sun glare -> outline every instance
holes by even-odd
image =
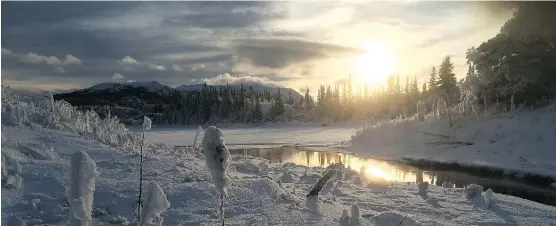
[[[385,172],[382,170],[378,168],[374,168],[370,167],[365,169],[365,172],[371,175],[376,177],[385,178],[386,176]]]
[[[366,83],[377,83],[386,78],[389,74],[393,72],[394,68],[394,56],[390,51],[387,45],[378,43],[367,43],[365,46],[366,53],[362,55],[355,60],[355,71],[360,80]]]

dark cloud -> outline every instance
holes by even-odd
[[[237,40],[235,47],[235,56],[242,60],[247,61],[253,65],[259,67],[273,68],[274,69],[283,68],[293,64],[300,63],[307,61],[345,55],[360,54],[365,51],[354,48],[338,45],[305,41],[297,40],[269,39],[246,39],[244,40]]]
[[[221,29],[245,30],[267,19],[278,18],[282,15],[267,9],[270,2],[2,2],[2,47],[20,54],[34,53],[41,56],[56,56],[61,59],[68,54],[83,60],[84,64],[70,67],[47,67],[47,65],[30,65],[14,59],[2,59],[2,72],[7,72],[13,76],[5,78],[17,81],[51,78],[55,80],[68,79],[81,82],[85,85],[110,80],[115,73],[123,75],[126,79],[141,80],[155,80],[172,84],[185,84],[192,80],[228,72],[232,66],[232,55],[229,50],[211,45],[211,40],[217,40],[225,35]],[[188,33],[188,28],[200,28],[209,30],[212,35],[200,41],[195,38],[196,33]],[[138,65],[122,65],[117,62],[128,55],[142,63]],[[187,69],[197,65],[210,65],[200,70],[191,71]],[[177,54],[186,55],[184,59],[164,57]],[[184,16],[183,12],[194,12]],[[163,67],[168,70],[154,70]],[[172,70],[179,67],[185,70]]]

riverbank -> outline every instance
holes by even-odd
[[[448,163],[470,166],[489,167],[506,170],[512,173],[528,173],[551,176],[556,179],[556,148],[556,111],[554,105],[538,109],[519,112],[513,114],[502,113],[476,118],[470,116],[460,123],[451,128],[444,122],[424,121],[413,119],[394,121],[370,127],[353,138],[347,151],[362,156],[385,160],[403,160]]]

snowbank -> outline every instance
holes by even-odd
[[[477,165],[545,175],[556,176],[556,171],[552,170],[556,162],[556,109],[553,105],[541,109],[519,112],[513,114],[502,113],[479,117],[471,116],[465,117],[451,128],[444,122],[437,122],[431,119],[423,121],[413,118],[405,120],[394,120],[368,127],[353,138],[348,151],[361,156],[369,157],[386,160],[419,159],[449,163],[453,162],[464,165]]]

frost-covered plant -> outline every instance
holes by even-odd
[[[152,122],[147,116],[144,116],[144,119],[142,124],[143,130],[141,143],[140,148],[140,169],[139,188],[139,195],[137,205],[137,211],[139,217],[141,215],[142,197],[142,188],[143,168],[143,151],[144,139],[145,131],[151,130],[151,126]]]
[[[480,185],[474,184],[470,184],[470,185],[464,188],[464,194],[466,198],[472,198],[476,196],[476,195],[480,195],[483,191],[483,187]]]
[[[202,132],[202,128],[199,124],[193,143],[193,148],[192,146],[193,152],[197,153],[199,148],[198,145],[198,140],[200,136],[200,135]]]
[[[358,205],[357,204],[353,204],[351,207],[351,211],[350,226],[359,226],[360,224],[360,209]]]
[[[153,225],[162,225],[162,219],[161,214],[168,209],[170,205],[164,192],[160,186],[157,182],[152,181],[147,184],[145,192],[145,198],[138,225],[140,226]],[[157,218],[157,223],[153,223],[153,219]]]
[[[417,184],[418,190],[418,194],[422,196],[427,196],[427,192],[429,183],[427,182],[420,182],[418,183]]]
[[[494,192],[490,188],[486,191],[485,191],[483,195],[485,200],[485,204],[486,208],[490,208],[494,206],[495,205]]]
[[[417,107],[417,111],[418,117],[420,121],[424,121],[426,112],[426,106],[424,101],[420,100],[419,102],[418,100]]]
[[[2,95],[2,123],[18,125],[37,124],[48,128],[70,132],[91,137],[102,143],[128,150],[137,151],[141,142],[141,138],[139,134],[134,133],[127,129],[124,124],[120,123],[117,117],[113,117],[102,119],[93,110],[81,111],[64,100],[54,101],[51,95],[37,95],[29,93],[14,94],[5,90],[3,85],[3,92],[10,95]]]
[[[222,225],[224,225],[224,209],[223,211],[224,200],[227,194],[227,187],[230,182],[230,178],[228,177],[228,173],[230,153],[225,144],[224,137],[221,130],[213,126],[209,126],[205,131],[202,143],[203,151],[205,158],[206,164],[210,171],[212,177],[212,181],[221,195],[220,213],[222,221]]]
[[[69,177],[69,182],[67,190],[67,198],[70,205],[71,213],[69,221],[69,225],[77,225],[81,226],[86,225],[90,225],[92,220],[91,215],[93,200],[93,195],[95,188],[95,180],[98,175],[95,162],[88,156],[88,154],[82,151],[76,151],[71,158],[71,169]]]
[[[318,196],[318,194],[327,183],[330,179],[332,176],[336,174],[336,170],[334,169],[330,169],[324,173],[324,175],[319,178],[316,183],[311,190],[307,196],[307,197],[312,196]]]

